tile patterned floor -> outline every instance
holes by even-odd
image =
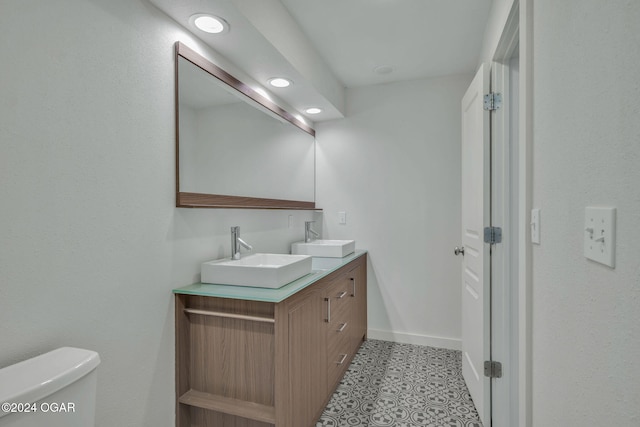
[[[362,346],[316,425],[318,427],[365,426],[421,427],[482,427],[461,372],[461,352],[443,349],[368,339]]]

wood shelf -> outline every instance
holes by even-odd
[[[191,389],[179,398],[179,402],[187,405],[237,416],[257,421],[275,424],[275,407],[255,403],[202,392]]]
[[[312,210],[321,211],[322,209],[317,208],[314,201],[299,201],[239,196],[183,192],[177,192],[176,206],[190,208],[236,208],[259,209],[274,209],[297,210]]]

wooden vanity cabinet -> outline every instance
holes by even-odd
[[[282,301],[275,303],[176,293],[176,427],[310,427],[314,426],[366,335],[366,255],[362,255]]]
[[[353,298],[353,310],[352,317],[353,327],[351,330],[351,335],[352,347],[357,349],[366,338],[367,334],[367,270],[365,261],[354,266],[349,270],[348,277],[350,282],[351,298]]]
[[[309,421],[318,417],[318,410],[325,402],[327,391],[327,375],[321,367],[326,363],[327,352],[325,327],[325,303],[323,293],[319,290],[314,289],[302,298],[293,297],[294,301],[290,302],[286,305],[288,313],[287,325],[288,329],[288,367],[280,375],[289,375],[288,384],[280,383],[285,399],[288,395],[289,420],[283,425],[296,426],[303,426],[310,425]]]

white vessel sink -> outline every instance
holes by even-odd
[[[292,244],[292,254],[310,255],[316,257],[320,257],[341,258],[355,251],[355,240],[316,240],[309,242],[297,242]]]
[[[244,256],[239,260],[232,260],[228,258],[205,262],[201,266],[201,282],[205,283],[268,288],[279,288],[311,272],[312,260],[311,256],[301,255],[255,253]]]

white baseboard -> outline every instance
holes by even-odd
[[[391,331],[372,329],[368,329],[368,338],[373,339],[389,341],[401,343],[427,346],[439,348],[444,348],[454,350],[461,350],[461,340],[457,339],[424,335]]]

